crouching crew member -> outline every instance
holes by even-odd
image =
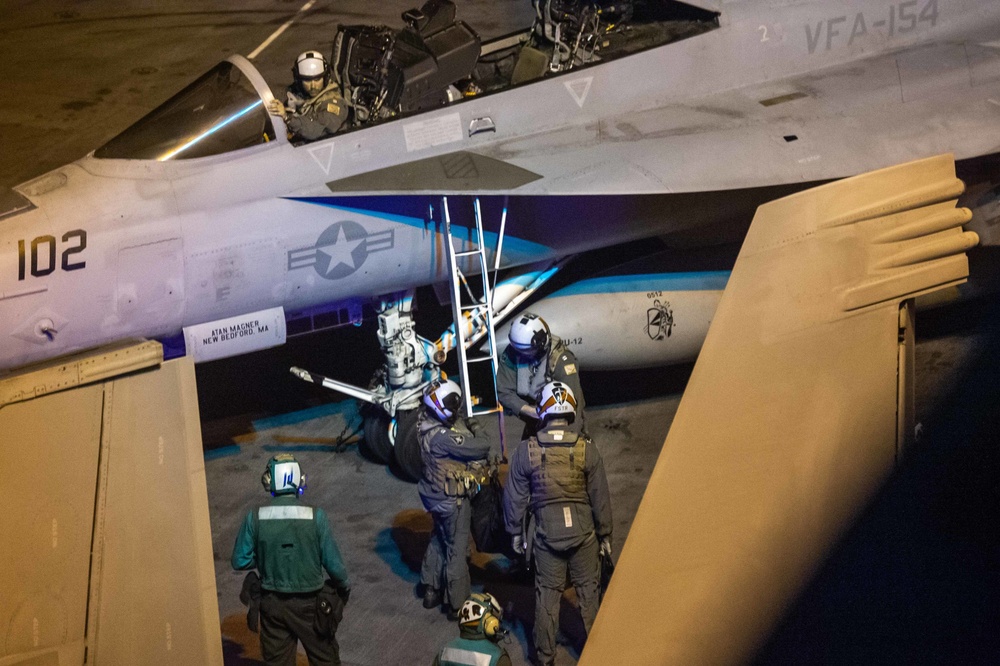
[[[508,412],[515,414],[525,423],[522,440],[536,434],[539,426],[537,406],[539,394],[543,386],[552,381],[559,381],[570,388],[577,402],[576,422],[581,432],[585,432],[584,410],[585,406],[576,357],[559,337],[552,335],[546,322],[535,314],[525,313],[515,319],[508,334],[509,344],[502,354],[497,373],[497,393],[499,401]]]
[[[600,553],[611,554],[612,516],[608,484],[601,456],[596,446],[580,434],[575,423],[576,403],[572,390],[562,382],[551,382],[542,388],[538,412],[541,428],[537,434],[522,442],[513,454],[503,500],[505,525],[516,552],[524,553],[523,527],[526,511],[530,505],[534,518],[535,608],[534,643],[539,665],[554,664],[560,600],[564,591],[567,572],[576,592],[585,629],[589,634],[598,611],[599,599]]]
[[[340,666],[339,649],[335,636],[336,626],[350,592],[350,585],[344,564],[323,509],[306,505],[299,499],[305,487],[305,476],[295,458],[289,454],[278,454],[270,459],[261,478],[262,485],[274,498],[269,504],[249,511],[236,540],[232,556],[232,567],[237,570],[257,569],[260,576],[260,637],[263,660],[270,666],[293,666],[296,661],[297,641],[302,641],[311,666]],[[324,584],[324,569],[332,580]]]
[[[460,636],[445,645],[433,661],[433,666],[451,666],[470,665],[493,666],[511,666],[511,661],[506,649],[497,643],[507,634],[502,627],[502,610],[496,599],[490,593],[473,593],[463,604],[458,617]]]
[[[418,418],[417,429],[423,465],[423,473],[418,488],[423,505],[433,518],[433,531],[421,566],[421,583],[424,589],[424,608],[433,608],[443,603],[451,618],[456,620],[459,607],[470,595],[471,585],[467,559],[471,525],[471,499],[478,487],[469,466],[485,464],[491,454],[492,444],[488,438],[475,436],[469,431],[456,425],[456,421],[462,402],[461,388],[453,380],[437,380],[428,387],[423,396],[424,409]]]

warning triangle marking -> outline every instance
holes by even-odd
[[[565,82],[564,85],[578,105],[582,108],[590,89],[592,83],[593,77],[588,77]]]
[[[334,147],[334,143],[332,142],[326,145],[309,148],[308,151],[326,175],[329,175],[332,167],[332,160]]]

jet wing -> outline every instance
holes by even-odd
[[[890,472],[912,427],[912,297],[965,281],[969,269],[964,251],[977,243],[976,234],[960,230],[970,212],[954,206],[963,189],[950,155],[921,160],[811,189],[759,207],[632,526],[580,664],[731,664],[749,660],[831,548]]]
[[[10,470],[5,476],[6,501],[0,520],[3,566],[0,572],[0,626],[4,627],[0,650],[0,664],[191,664],[221,666],[223,658],[194,367],[191,357],[164,362],[160,343],[131,341],[33,366],[0,379],[0,442]]]

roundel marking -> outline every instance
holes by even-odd
[[[331,224],[322,232],[313,246],[295,249],[288,252],[288,270],[312,267],[320,277],[329,280],[336,280],[344,278],[356,272],[365,263],[370,253],[391,249],[394,245],[394,233],[392,229],[369,234],[362,225],[349,219]]]

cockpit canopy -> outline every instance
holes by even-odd
[[[537,19],[530,29],[483,43],[476,32],[457,18],[452,0],[427,0],[421,9],[413,9],[402,14],[406,25],[401,31],[384,26],[339,26],[331,56],[331,74],[349,108],[350,119],[340,131],[356,130],[380,122],[422,112],[471,97],[485,95],[692,37],[718,27],[718,13],[676,0],[536,0]],[[306,140],[289,134],[279,121],[280,138],[265,104],[273,99],[270,88],[250,62],[241,56],[231,56],[93,153],[95,158],[168,161],[214,156],[276,140],[298,146]]]
[[[197,158],[221,154],[275,140],[275,130],[260,94],[242,70],[232,62],[225,60],[93,153],[96,158],[153,160],[162,161]]]

